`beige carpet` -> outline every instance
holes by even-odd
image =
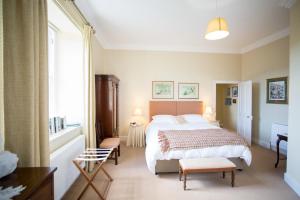
[[[115,166],[112,160],[108,161],[104,166],[114,178],[106,199],[117,200],[140,200],[147,199],[151,200],[182,199],[225,200],[223,199],[242,200],[287,200],[300,199],[288,186],[283,179],[286,161],[281,161],[277,169],[274,168],[274,162],[276,157],[275,153],[257,146],[252,146],[253,160],[251,167],[245,169],[241,172],[237,172],[236,177],[236,187],[232,188],[230,184],[230,175],[228,174],[226,179],[222,179],[220,174],[212,174],[190,175],[188,178],[187,187],[189,190],[183,192],[183,183],[178,181],[178,174],[165,174],[157,176],[149,172],[145,162],[144,149],[140,148],[128,148],[123,145],[121,148],[121,155],[119,165]],[[64,198],[66,200],[76,199],[86,183],[82,176],[74,184],[66,194]],[[95,179],[96,186],[104,190],[106,182],[103,178],[101,172]],[[99,199],[93,190],[90,187],[82,199],[90,200]]]

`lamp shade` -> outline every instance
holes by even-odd
[[[208,106],[207,105],[205,112],[207,114],[211,114],[209,115],[213,114],[212,107]]]
[[[133,114],[135,115],[133,116],[141,116],[142,114],[142,110],[139,108],[137,108],[135,109]]]
[[[210,40],[218,40],[226,37],[229,35],[228,26],[228,25],[225,19],[220,17],[217,17],[210,21],[208,25],[207,30],[205,37],[205,39]]]

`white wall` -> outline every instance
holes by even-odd
[[[268,148],[271,137],[271,126],[274,121],[281,124],[288,124],[288,105],[270,104],[266,104],[266,79],[273,78],[288,76],[289,68],[289,38],[287,37],[267,45],[251,51],[242,55],[242,80],[252,80],[253,82],[253,139],[255,143],[258,143]]]
[[[300,161],[299,157],[300,147],[299,143],[300,141],[299,120],[300,108],[300,88],[299,90],[300,82],[300,26],[299,22],[300,16],[300,3],[298,0],[295,5],[291,8],[290,15],[290,77],[290,95],[289,118],[289,133],[288,144],[287,167],[287,171],[285,175],[285,180],[297,193],[300,197]]]
[[[54,194],[55,200],[57,200],[62,199],[62,198],[65,193],[70,187],[78,177],[80,172],[79,171],[72,162],[73,159],[84,151],[85,147],[85,138],[83,135],[79,135],[81,136],[78,136],[50,154],[50,166],[53,167],[57,167],[57,171],[54,174]]]
[[[152,96],[152,81],[170,80],[175,82],[175,99],[177,99],[177,82],[194,82],[199,83],[199,99],[210,105],[212,104],[213,80],[239,80],[241,72],[240,70],[241,62],[241,55],[229,54],[188,53],[180,52],[165,52],[143,51],[109,50],[105,50],[104,72],[102,69],[96,69],[96,71],[102,71],[107,74],[113,74],[120,78],[120,103],[119,107],[120,111],[120,135],[127,135],[129,123],[132,118],[133,111],[136,106],[142,108],[144,120],[148,122],[148,103]]]

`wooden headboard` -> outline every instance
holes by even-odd
[[[193,114],[203,114],[203,102],[201,101],[150,101],[149,104],[149,116],[151,121],[152,117],[152,116],[157,115],[163,114],[174,115]]]

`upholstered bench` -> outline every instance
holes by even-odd
[[[181,182],[182,173],[184,177],[184,190],[186,190],[186,180],[187,174],[196,173],[201,173],[218,172],[222,172],[223,174],[223,178],[225,178],[225,172],[231,172],[231,181],[232,187],[234,187],[235,173],[236,165],[226,158],[217,157],[215,158],[207,158],[187,159],[183,159],[179,160],[179,179]]]

